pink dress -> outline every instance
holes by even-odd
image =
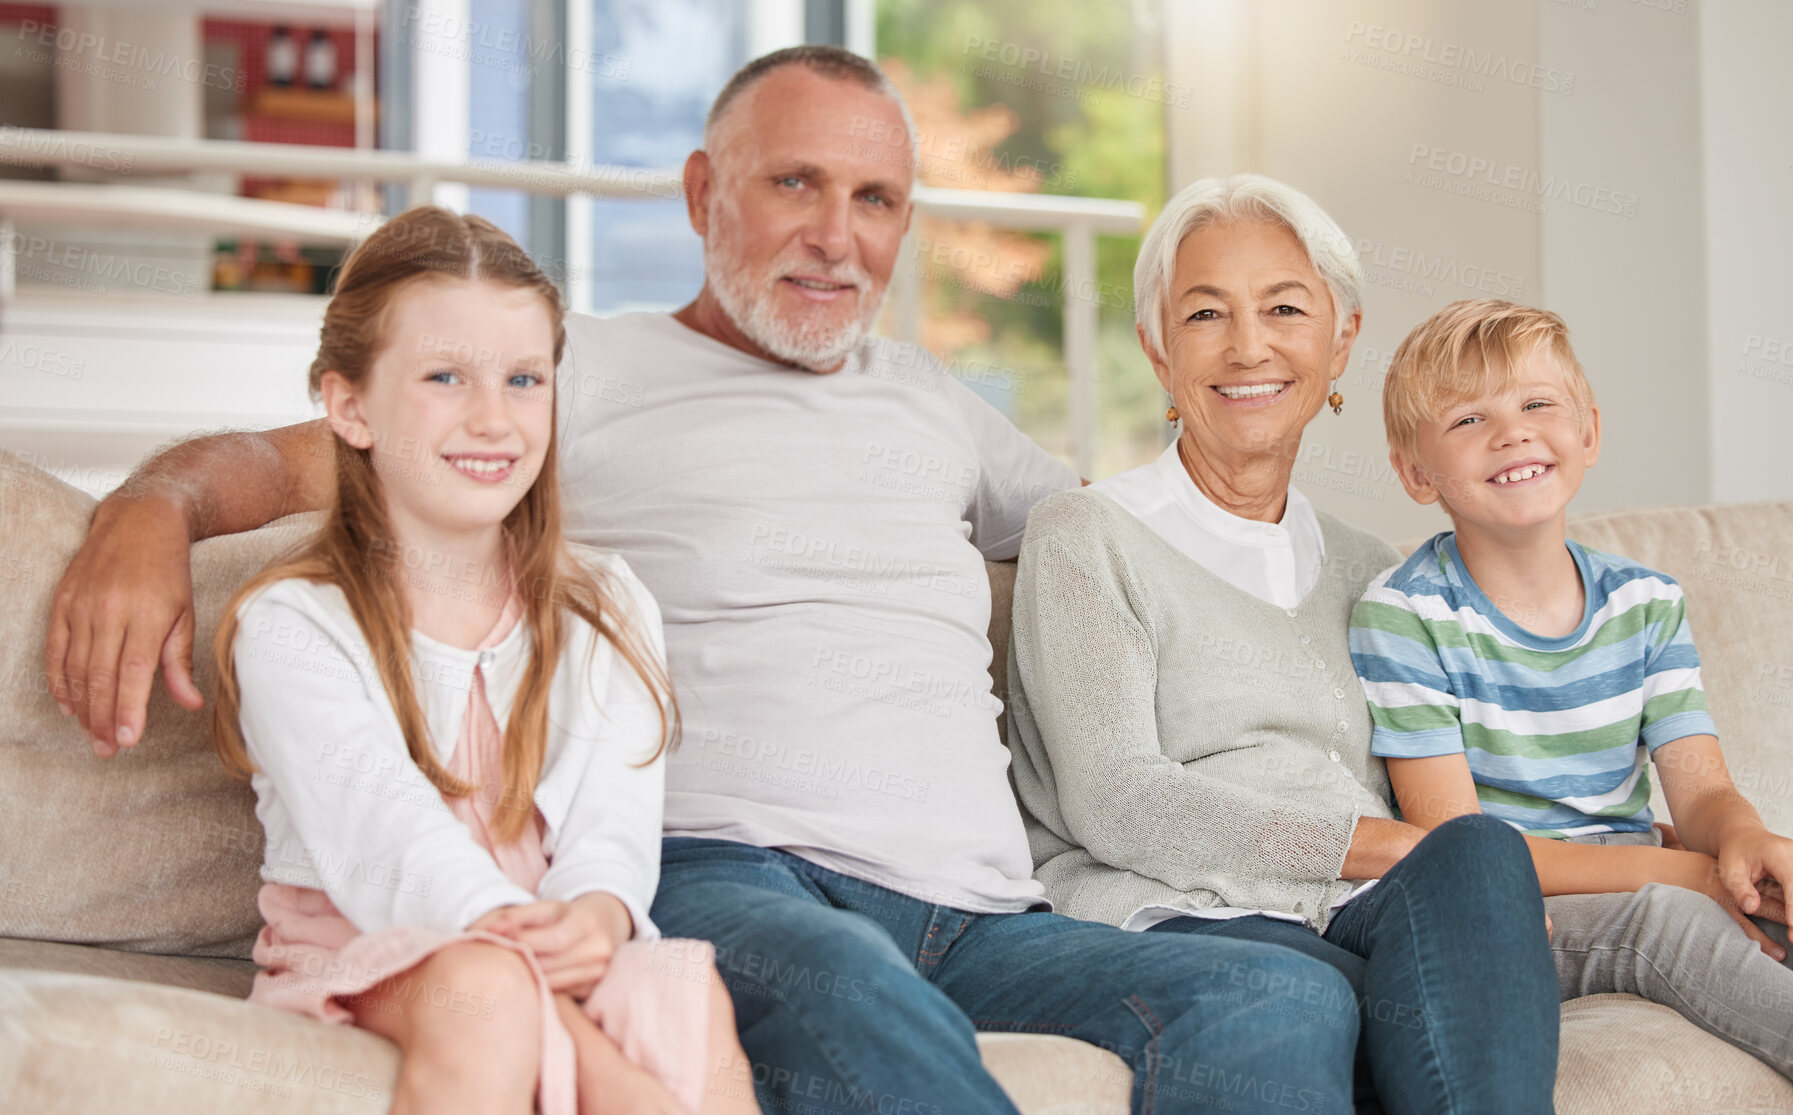
[[[519,952],[535,977],[540,997],[543,1042],[536,1104],[543,1115],[577,1115],[575,1050],[556,1010],[553,995],[530,949],[515,941],[486,932],[447,934],[409,925],[360,934],[321,890],[264,882],[257,901],[265,922],[252,955],[260,968],[248,999],[337,1024],[353,1022],[353,1014],[337,999],[358,994],[393,976],[393,991],[404,999],[478,1015],[483,1005],[457,996],[453,989],[412,984],[401,975],[440,949],[462,941],[484,941]],[[703,1100],[713,950],[708,942],[684,939],[626,942],[617,949],[605,976],[581,1007],[632,1063],[653,1074],[688,1110],[696,1111]],[[476,792],[463,798],[444,800],[511,880],[534,893],[549,863],[543,851],[540,814],[516,841],[496,845],[490,830],[499,794]],[[501,781],[502,734],[486,698],[483,673],[475,666],[468,711],[447,769],[478,788]],[[522,616],[522,597],[513,593],[495,626],[477,649],[498,645]]]

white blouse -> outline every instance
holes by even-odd
[[[1281,608],[1297,606],[1318,582],[1324,559],[1324,540],[1312,505],[1302,493],[1290,486],[1281,522],[1269,523],[1239,517],[1218,507],[1201,492],[1184,468],[1175,441],[1153,462],[1095,483],[1091,487],[1137,517],[1178,550],[1236,587]]]

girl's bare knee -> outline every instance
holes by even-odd
[[[522,956],[501,946],[483,942],[462,942],[445,947],[419,966],[415,997],[420,1007],[433,1008],[426,1012],[438,1024],[460,1028],[473,1021],[494,1023],[486,1040],[503,1044],[539,1043],[540,996],[532,972]]]

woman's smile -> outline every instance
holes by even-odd
[[[1292,380],[1213,385],[1211,389],[1223,398],[1228,405],[1245,406],[1263,406],[1273,404],[1287,396],[1289,389],[1293,384]]]

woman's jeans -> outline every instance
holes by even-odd
[[[1793,1078],[1793,949],[1784,963],[1773,960],[1709,897],[1677,886],[1650,884],[1635,892],[1554,896],[1544,901],[1554,924],[1552,943],[1560,995],[1565,1000],[1595,993],[1627,992],[1670,1007],[1703,1029],[1748,1052],[1789,1078]],[[1654,844],[1659,839],[1653,831],[1641,834],[1608,834],[1602,838],[1576,838],[1577,842]],[[1784,949],[1788,944],[1787,927],[1758,917],[1754,922]]]
[[[1280,1115],[1340,1115],[1348,1110],[1359,1015],[1350,988],[1336,969],[1299,952],[1264,942],[1132,933],[1047,912],[980,914],[928,902],[826,869],[786,852],[719,840],[667,837],[652,919],[665,935],[710,940],[732,999],[757,1098],[767,1112],[905,1115],[978,1115],[1015,1112],[1012,1102],[980,1063],[976,1031],[1064,1035],[1110,1049],[1131,1068],[1134,1112],[1274,1112]],[[1554,985],[1546,989],[1554,1051]]]
[[[1394,1115],[1552,1112],[1559,1025],[1557,983],[1538,881],[1522,836],[1505,823],[1477,814],[1454,819],[1432,831],[1375,886],[1336,912],[1323,937],[1304,925],[1256,916],[1219,920],[1184,917],[1157,924],[1151,931],[1278,943],[1325,961],[1345,975],[1357,997],[1361,1019],[1360,1072],[1366,1069],[1374,1090],[1358,1087],[1359,1111],[1382,1109]]]

